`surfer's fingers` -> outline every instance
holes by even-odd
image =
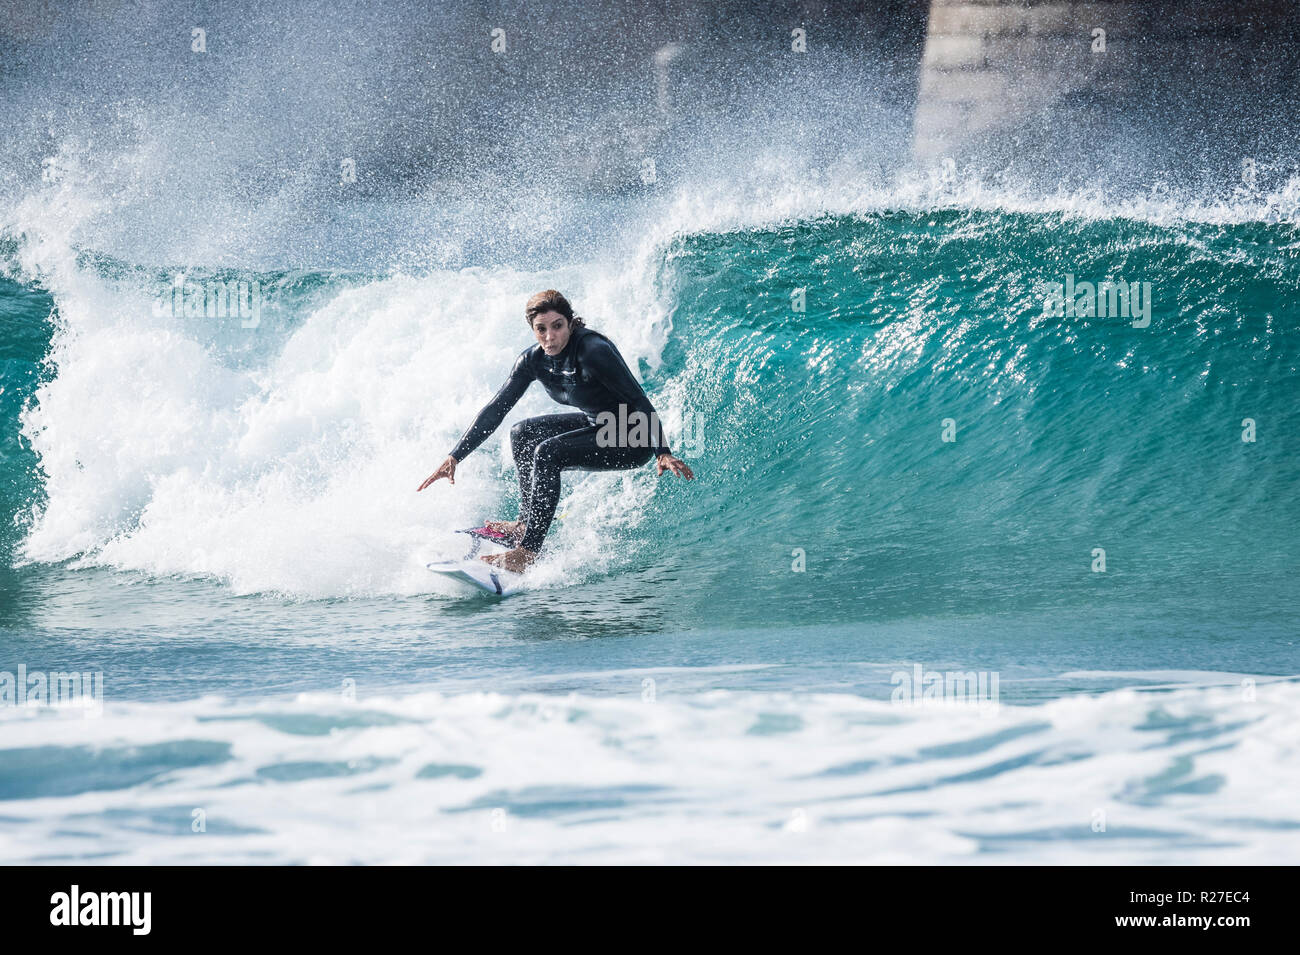
[[[417,492],[423,490],[437,481],[442,478],[447,478],[451,484],[454,484],[454,468],[450,471],[444,467],[440,467],[417,488]]]

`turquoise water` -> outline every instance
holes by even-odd
[[[1299,481],[1300,233],[1289,218],[1243,211],[1189,215],[936,198],[733,222],[672,221],[624,257],[587,256],[532,269],[222,271],[189,267],[190,280],[257,279],[269,303],[256,329],[231,318],[158,314],[151,304],[175,271],[69,246],[52,256],[13,236],[0,293],[0,553],[0,669],[103,671],[102,715],[17,707],[0,710],[0,857],[129,861],[504,861],[813,860],[1268,861],[1294,856],[1295,715],[1300,711]],[[515,495],[504,426],[448,485],[414,493],[529,340],[518,313],[531,290],[560,286],[636,367],[697,482],[637,474],[570,476],[545,560],[527,591],[502,603],[428,577],[423,562],[458,555],[453,529],[512,512]],[[1150,281],[1151,318],[1044,316],[1044,282]],[[897,705],[897,673],[923,669],[998,674],[998,712]],[[544,395],[531,393],[508,420],[550,410]],[[195,806],[214,820],[198,849],[190,838]],[[319,844],[360,821],[368,841]]]

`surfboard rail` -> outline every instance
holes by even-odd
[[[493,566],[477,558],[479,549],[484,542],[492,543],[504,548],[514,547],[512,540],[483,526],[456,531],[469,535],[472,542],[467,554],[461,560],[428,562],[425,566],[432,572],[473,586],[495,596],[505,597],[521,589],[522,575]]]

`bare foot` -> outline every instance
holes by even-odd
[[[526,531],[526,525],[521,521],[486,521],[485,526],[489,529],[504,535],[513,542],[518,542],[522,539]]]
[[[480,559],[492,565],[517,574],[522,574],[537,559],[537,553],[519,547],[500,554],[482,556]]]

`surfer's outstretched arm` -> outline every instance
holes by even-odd
[[[462,461],[496,430],[506,415],[522,396],[534,379],[528,360],[528,351],[518,357],[507,380],[498,392],[480,412],[450,454],[458,461]]]
[[[481,411],[447,458],[439,467],[417,490],[422,490],[444,476],[454,485],[454,473],[456,465],[475,449],[495,431],[511,408],[517,403],[534,379],[525,352],[518,357],[507,380],[498,392]]]

